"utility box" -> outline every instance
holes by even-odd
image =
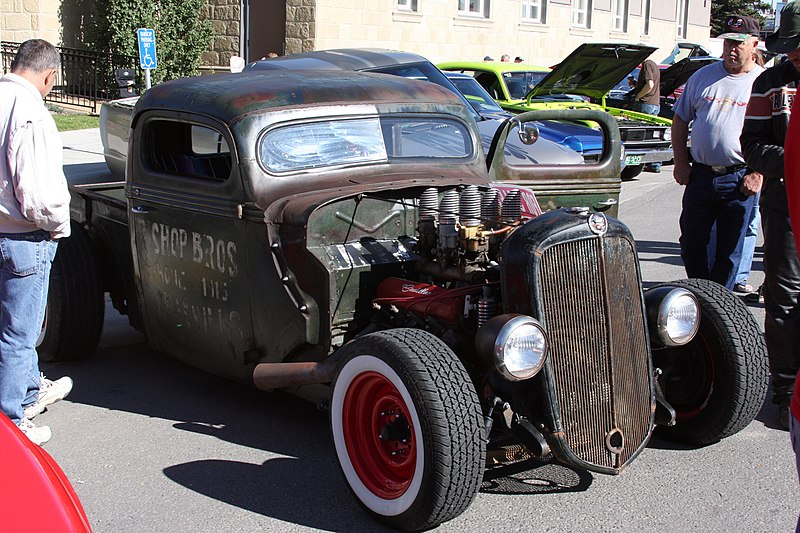
[[[119,91],[119,97],[128,97],[136,95],[135,84],[136,86],[135,71],[132,69],[117,69],[115,72],[115,77]]]

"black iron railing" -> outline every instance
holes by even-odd
[[[115,72],[120,69],[136,69],[138,65],[136,57],[71,48],[57,47],[61,55],[61,68],[54,87],[45,100],[50,103],[89,108],[92,113],[97,113],[98,102],[119,97],[120,92],[115,77]],[[21,43],[2,41],[0,45],[0,60],[3,74],[10,72],[11,63]]]

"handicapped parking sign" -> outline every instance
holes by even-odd
[[[140,65],[142,69],[149,70],[155,69],[157,65],[155,34],[154,29],[140,28],[137,31],[137,37],[138,41]]]

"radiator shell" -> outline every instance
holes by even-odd
[[[617,474],[646,446],[652,433],[655,402],[650,346],[646,324],[641,278],[634,241],[627,227],[614,218],[563,209],[549,212],[515,231],[503,245],[503,290],[505,311],[528,314],[543,322],[550,339],[549,357],[541,373],[533,379],[516,386],[514,402],[518,409],[541,427],[555,454],[563,461],[591,471]]]

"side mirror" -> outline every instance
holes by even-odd
[[[521,142],[526,145],[533,145],[539,138],[540,132],[538,126],[529,122],[522,122],[516,119],[513,119],[514,124],[519,129],[518,134]]]

